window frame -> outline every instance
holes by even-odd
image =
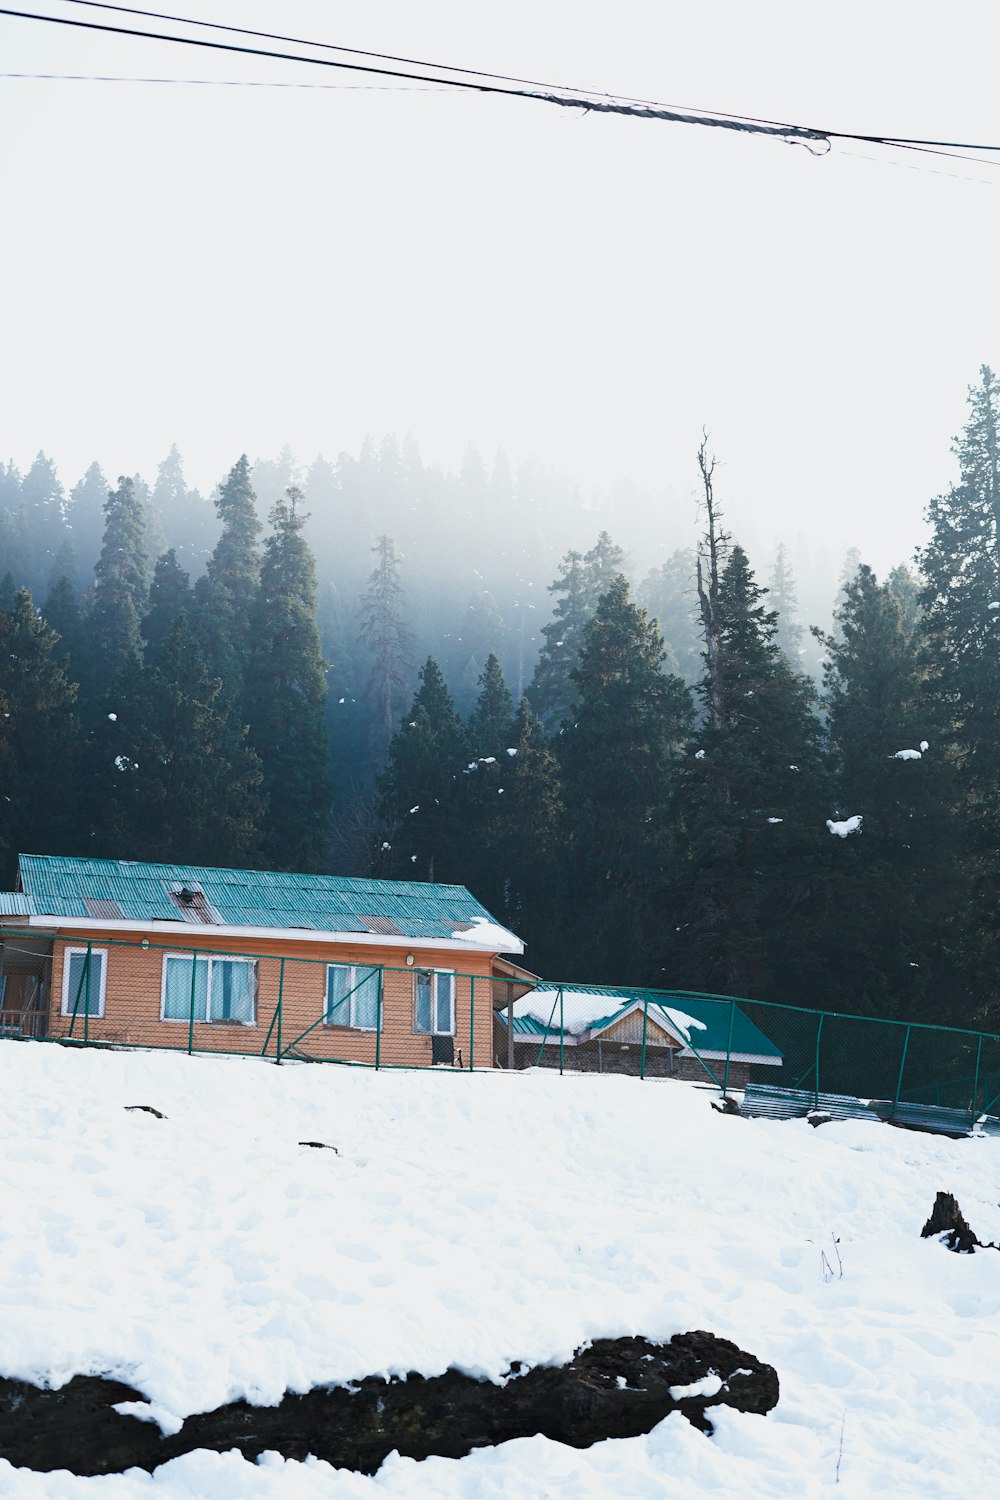
[[[70,985],[71,956],[79,954],[85,958],[89,950],[92,958],[100,957],[100,979],[98,989],[98,1009],[88,1011],[85,1006],[76,1010],[76,1018],[81,1019],[86,1016],[89,1020],[104,1019],[106,1002],[108,948],[73,945],[63,948],[61,988],[61,1016],[71,1020],[73,1016],[73,1004],[69,993]],[[93,1002],[93,987],[90,994]]]
[[[426,1036],[448,1036],[455,1037],[457,1033],[457,970],[441,967],[425,968],[414,971],[413,1004],[413,1030],[415,1035]],[[432,979],[430,1007],[431,1006],[430,1027],[426,1030],[419,1027],[417,1009],[420,980],[421,976],[428,976]],[[440,1029],[437,1024],[439,1008],[438,993],[438,978],[441,974],[450,977],[450,1028]]]
[[[381,966],[332,961],[325,965],[326,974],[322,1016],[322,1024],[326,1027],[358,1031],[374,1035],[384,1028],[385,1007],[384,1002],[384,987],[380,979],[380,991],[376,1012],[376,1024],[372,1026],[359,1025],[355,1019],[358,987],[366,982],[355,977],[361,971],[367,970],[370,975],[381,976]],[[329,1019],[330,972],[335,969],[349,970],[353,982],[348,986],[349,1020]]]
[[[208,962],[208,971],[206,981],[205,1012],[194,1016],[194,1024],[205,1025],[236,1025],[255,1028],[258,1024],[259,996],[259,967],[257,958],[239,954],[227,954],[202,951],[182,951],[175,953],[164,953],[161,968],[161,984],[160,1021],[170,1024],[191,1024],[191,1015],[169,1016],[165,1014],[168,964],[171,960],[186,962]],[[249,967],[253,975],[252,1020],[241,1020],[236,1017],[213,1017],[211,1013],[212,999],[212,967],[216,961],[241,963]]]

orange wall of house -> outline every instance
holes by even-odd
[[[230,1022],[195,1022],[194,1049],[260,1054],[277,1009],[282,957],[285,961],[281,1011],[281,1044],[284,1049],[311,1026],[299,1044],[302,1052],[314,1057],[373,1063],[376,1058],[376,1033],[323,1024],[327,963],[385,966],[380,1061],[387,1065],[430,1065],[431,1036],[414,1034],[415,971],[434,968],[456,971],[454,1050],[468,1068],[471,1053],[476,1067],[493,1066],[491,954],[451,952],[413,944],[409,949],[290,940],[266,943],[258,939],[235,938],[211,940],[211,933],[198,931],[197,953],[257,957],[257,1018],[254,1026]],[[168,933],[146,948],[91,931],[74,935],[63,930],[54,942],[49,1036],[68,1036],[72,1018],[61,1015],[65,950],[91,944],[108,950],[104,1017],[90,1017],[86,1029],[89,1039],[129,1045],[188,1048],[189,1022],[160,1019],[163,965],[167,952],[191,954],[190,930],[174,941]],[[75,1039],[84,1036],[84,1017],[78,1013],[72,1033]],[[276,1055],[277,1026],[272,1031],[266,1055]],[[415,956],[412,970],[404,966],[407,951]]]

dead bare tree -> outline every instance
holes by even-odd
[[[702,478],[703,496],[699,509],[703,508],[706,516],[706,527],[698,546],[696,565],[697,589],[706,654],[707,707],[714,727],[722,730],[725,720],[721,651],[721,626],[719,602],[721,568],[731,540],[731,535],[721,527],[722,513],[715,498],[713,480],[716,458],[708,453],[709,434],[704,430],[698,453],[699,468]]]

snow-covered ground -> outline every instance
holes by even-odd
[[[464,1370],[496,1378],[513,1360],[560,1361],[594,1336],[712,1329],[776,1366],[781,1402],[767,1418],[720,1410],[711,1440],[674,1415],[647,1436],[576,1451],[536,1436],[455,1460],[388,1460],[374,1478],[270,1455],[254,1466],[237,1455],[191,1454],[156,1471],[88,1479],[0,1467],[3,1500],[448,1500],[452,1497],[803,1497],[826,1495],[947,1500],[992,1489],[1000,1475],[1000,1254],[955,1255],[918,1235],[939,1188],[953,1191],[980,1238],[1000,1240],[1000,1140],[942,1140],[865,1122],[810,1125],[723,1117],[711,1109],[707,1092],[677,1083],[619,1077],[385,1072],[146,1053],[84,1053],[49,1045],[0,1042],[4,1137],[0,1169],[0,1373],[59,1384],[76,1372],[113,1374],[143,1390],[166,1425],[241,1395],[268,1403],[293,1390],[380,1372]],[[308,1139],[336,1145],[339,1154],[298,1144]],[[154,1105],[167,1119],[124,1109]]]

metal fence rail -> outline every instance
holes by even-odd
[[[699,1082],[727,1097],[749,1090],[766,1113],[865,1113],[909,1123],[930,1111],[1000,1130],[1000,1035],[832,1012],[694,991],[554,983],[497,977],[484,966],[480,971],[361,963],[262,951],[232,951],[107,937],[76,939],[0,929],[0,1036],[71,1044],[255,1055],[275,1061],[321,1061],[379,1069],[438,1065],[465,1072],[494,1067],[545,1067],[564,1073],[609,1072]]]

